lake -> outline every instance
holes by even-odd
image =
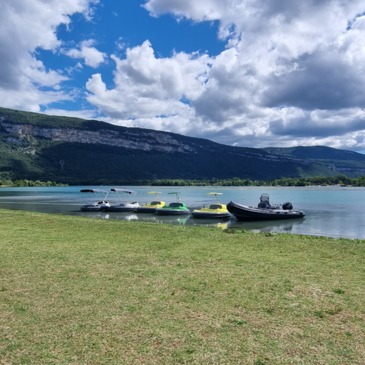
[[[152,214],[87,212],[80,212],[81,205],[101,199],[103,197],[95,194],[81,194],[79,189],[90,188],[86,186],[65,187],[0,188],[0,208],[23,210],[90,217],[97,219],[117,219],[135,221],[149,221],[158,224],[171,224],[200,225],[224,228],[233,228],[266,232],[282,232],[296,234],[302,234],[359,239],[365,239],[365,212],[364,208],[365,196],[365,188],[341,187],[180,187],[157,187],[145,186],[131,187],[125,186],[119,187],[136,191],[137,195],[133,199],[142,204],[155,199],[147,192],[154,191],[161,192],[160,198],[168,203],[174,200],[174,196],[167,194],[171,192],[179,192],[180,198],[191,209],[197,208],[215,201],[207,194],[212,191],[222,193],[219,199],[221,203],[227,203],[232,200],[239,203],[257,206],[261,193],[268,193],[272,204],[277,203],[292,202],[294,209],[303,210],[306,214],[305,219],[276,221],[254,222],[238,222],[234,219],[228,221],[213,221],[199,220],[188,217],[163,217]],[[108,195],[108,200],[117,202],[117,194]],[[110,190],[111,186],[97,187],[97,189]]]

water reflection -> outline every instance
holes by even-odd
[[[120,220],[146,222],[161,224],[186,225],[191,226],[198,226],[213,227],[223,229],[232,228],[230,229],[244,230],[248,230],[260,232],[272,232],[295,233],[295,228],[303,223],[303,219],[298,220],[276,221],[248,222],[244,222],[238,221],[233,218],[229,220],[225,219],[195,219],[191,216],[163,216],[151,213],[151,214],[142,213],[142,214],[127,212],[77,212],[79,211],[73,213],[79,216],[99,219]]]
[[[304,219],[290,219],[292,220],[272,221],[248,222],[237,221],[233,220],[230,224],[230,228],[235,229],[256,231],[259,232],[269,232],[292,233],[298,233],[297,228],[304,223]]]
[[[72,214],[73,215],[97,219],[120,220],[146,222],[161,224],[187,225],[194,226],[198,226],[215,227],[225,229],[229,227],[231,223],[230,220],[224,219],[194,219],[191,215],[185,216],[163,216],[152,213],[148,213],[124,212],[89,212],[73,211]]]
[[[296,209],[304,210],[307,215],[304,219],[281,221],[247,222],[239,222],[234,219],[223,221],[195,219],[190,216],[158,216],[154,214],[111,212],[81,212],[79,207],[85,203],[80,194],[80,187],[54,187],[52,188],[0,188],[0,208],[34,211],[48,213],[74,215],[96,219],[106,219],[125,220],[135,222],[149,222],[159,224],[169,224],[226,228],[267,232],[278,232],[300,234],[304,234],[365,239],[365,211],[362,204],[365,199],[365,188],[318,187],[294,188],[254,187],[214,187],[214,191],[218,190],[224,193],[224,204],[232,200],[254,206],[262,192],[269,192],[273,202],[291,201]],[[178,187],[183,199],[191,210],[200,207],[207,202],[204,198],[211,187]],[[137,196],[140,203],[149,198],[148,193],[152,187],[132,187],[138,192]],[[162,196],[166,196],[172,187],[159,187]]]

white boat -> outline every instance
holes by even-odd
[[[88,211],[92,212],[93,211],[103,211],[107,210],[110,206],[110,202],[106,200],[109,193],[108,191],[97,189],[81,189],[80,192],[84,194],[84,193],[88,193],[97,194],[103,195],[103,199],[100,199],[95,202],[82,205],[80,208],[81,211]]]
[[[123,201],[117,204],[110,204],[106,210],[109,212],[128,212],[136,210],[140,206],[138,202],[136,201]],[[116,193],[119,194],[125,194],[133,196],[137,195],[136,194],[136,192],[131,190],[115,188],[111,188],[111,191]]]

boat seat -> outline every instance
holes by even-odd
[[[271,208],[271,206],[269,202],[267,201],[262,202],[262,201],[258,204],[258,208],[269,209]]]
[[[267,194],[262,194],[260,197],[260,203],[258,204],[258,208],[261,208],[268,209],[272,208],[269,201],[269,195]]]

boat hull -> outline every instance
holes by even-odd
[[[80,211],[85,212],[93,212],[105,210],[100,206],[86,205],[80,208]]]
[[[87,212],[105,211],[109,208],[108,204],[102,204],[96,203],[98,204],[87,204],[80,207],[80,211]]]
[[[136,210],[136,212],[141,213],[155,213],[157,209],[163,208],[165,206],[165,202],[161,201],[155,201],[150,204],[146,204],[138,207]]]
[[[156,210],[156,214],[159,215],[174,215],[172,216],[181,215],[190,215],[191,213],[185,203],[179,202],[173,202],[166,206],[165,206],[161,208],[157,208]]]
[[[229,219],[233,216],[228,212],[222,212],[216,213],[218,212],[209,212],[197,211],[193,211],[192,213],[192,217],[195,219]]]
[[[180,215],[187,215],[191,214],[190,210],[169,209],[167,208],[159,208],[161,209],[156,209],[156,214],[159,215],[166,215],[164,216],[171,215],[175,215],[173,216]]]
[[[109,212],[128,212],[135,211],[136,208],[135,207],[119,206],[111,206],[106,209]]]
[[[237,220],[242,221],[248,221],[271,220],[296,219],[303,218],[305,215],[305,213],[301,211],[291,210],[276,209],[258,208],[248,206],[236,203],[231,201],[231,202],[227,204],[227,208],[230,213],[235,216]]]
[[[157,208],[145,207],[139,207],[134,210],[138,213],[155,213]]]
[[[134,211],[141,206],[139,204],[138,202],[132,202],[134,203],[129,203],[111,204],[106,210],[109,212],[129,212]]]

